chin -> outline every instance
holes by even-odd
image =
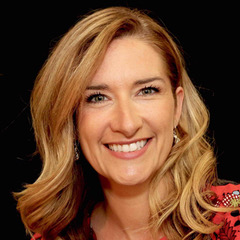
[[[130,175],[120,176],[116,178],[115,178],[112,180],[118,184],[126,186],[133,186],[140,185],[148,181],[149,178],[150,180],[150,177],[148,176],[144,176],[141,174],[132,174]]]

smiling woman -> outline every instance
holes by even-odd
[[[135,239],[142,240],[219,239],[226,231],[231,240],[239,238],[240,231],[238,222],[233,220],[239,205],[239,185],[217,186],[219,182],[216,172],[216,161],[212,149],[205,136],[209,119],[207,110],[186,72],[183,59],[177,46],[164,28],[141,11],[120,7],[114,7],[97,11],[80,20],[61,40],[57,45],[39,74],[33,90],[31,102],[33,123],[38,150],[43,162],[43,171],[35,183],[26,185],[26,189],[16,195],[23,223],[31,234],[36,233],[32,238],[72,240],[106,239],[113,240]]]
[[[124,37],[113,41],[108,48],[106,52],[103,60],[87,88],[87,102],[82,101],[78,116],[78,134],[83,153],[95,170],[103,177],[120,184],[131,185],[136,189],[139,183],[150,182],[153,174],[158,170],[166,159],[172,147],[173,137],[173,129],[178,123],[180,117],[183,98],[183,90],[180,86],[172,93],[171,82],[165,70],[165,63],[156,50],[147,43],[135,37]],[[104,87],[99,88],[97,94],[95,91],[97,85]],[[175,105],[174,95],[176,100]]]

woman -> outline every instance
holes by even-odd
[[[216,161],[212,149],[205,136],[209,119],[207,110],[187,74],[184,65],[184,61],[177,46],[164,28],[142,12],[121,7],[114,7],[97,11],[87,16],[77,23],[62,39],[55,48],[39,74],[32,95],[31,103],[33,122],[38,150],[43,161],[42,173],[34,184],[27,185],[25,190],[17,194],[18,206],[23,222],[30,233],[36,233],[32,239],[139,239],[220,239],[226,233],[230,240],[240,238],[239,216],[239,195],[240,185],[227,184],[220,187],[216,172]]]

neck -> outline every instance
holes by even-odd
[[[114,182],[110,182],[102,177],[101,182],[102,186],[105,196],[105,203],[95,209],[92,220],[93,222],[93,227],[99,239],[111,239],[110,235],[111,236],[117,236],[113,239],[153,239],[151,233],[148,228],[149,217],[150,213],[149,208],[149,182],[144,183],[139,185],[129,186],[123,186],[118,184]]]
[[[128,186],[124,186],[113,183],[102,184],[106,200],[106,209],[109,214],[113,217],[114,216],[119,222],[124,229],[137,229],[141,227],[147,226],[149,217],[149,205],[148,201],[149,193],[149,184],[145,183],[140,185]]]

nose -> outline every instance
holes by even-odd
[[[129,101],[125,100],[127,101],[122,101],[116,104],[112,116],[111,124],[111,128],[113,132],[117,132],[123,134],[125,137],[130,138],[135,135],[142,126],[143,122],[140,111],[137,107],[133,101],[132,103],[130,99]]]

